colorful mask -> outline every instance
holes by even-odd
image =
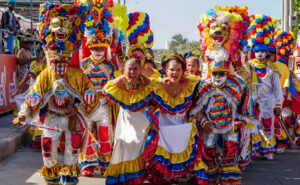
[[[57,17],[51,18],[50,23],[49,30],[53,36],[55,42],[59,41],[63,42],[67,40],[70,36],[72,32],[72,26],[74,21],[75,20],[69,17],[64,17],[61,16]]]
[[[67,70],[68,65],[69,61],[69,60],[62,57],[58,57],[51,60],[51,65],[53,68],[53,69],[58,76],[63,76]]]

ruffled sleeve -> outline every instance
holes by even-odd
[[[153,92],[151,83],[148,84],[136,93],[129,93],[129,92],[118,87],[113,83],[113,80],[111,80],[105,85],[104,90],[104,92],[108,97],[110,99],[117,103],[125,109],[132,111],[136,111],[141,109],[147,105],[151,100],[153,96]]]
[[[198,81],[198,79],[194,78],[187,78],[189,79],[188,83],[179,95],[175,97],[170,96],[162,86],[161,87],[160,81],[162,80],[161,78],[152,80],[153,84],[154,92],[154,101],[160,108],[162,112],[171,114],[173,115],[179,113],[181,114],[187,111],[192,103],[193,95],[194,90]]]

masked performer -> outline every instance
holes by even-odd
[[[46,3],[41,5],[40,10],[40,23],[41,39],[48,51],[49,60],[51,65],[46,68],[37,78],[21,108],[19,115],[14,121],[15,125],[25,121],[34,124],[42,123],[43,132],[42,141],[42,152],[44,164],[40,172],[48,185],[59,184],[60,180],[64,184],[77,184],[80,171],[78,164],[78,157],[80,150],[82,139],[81,127],[85,127],[83,116],[92,121],[98,121],[97,116],[102,114],[97,93],[92,84],[83,72],[77,67],[71,67],[70,61],[72,57],[72,53],[79,48],[85,27],[84,23],[87,12],[87,7],[74,5]],[[64,165],[62,167],[58,161],[58,156],[57,151],[60,139],[64,133],[65,139]]]
[[[103,3],[98,3],[94,4],[89,0],[90,9],[90,13],[86,22],[90,34],[94,34],[87,40],[86,46],[90,49],[91,55],[83,60],[81,66],[82,69],[94,86],[97,92],[101,94],[102,89],[110,79],[114,78],[114,71],[116,70],[116,66],[110,61],[111,56],[110,51],[112,15],[107,6],[108,1],[103,1]],[[108,165],[111,157],[111,151],[112,137],[110,123],[111,123],[110,116],[110,107],[107,105],[103,111],[102,118],[96,122],[89,123],[88,131],[89,133],[84,144],[82,153],[80,153],[79,158],[83,175],[88,176],[93,176],[95,167],[99,168],[100,172],[104,172]],[[102,104],[107,104],[107,99],[105,98],[100,100]],[[105,15],[99,18],[97,15]],[[97,143],[99,143],[99,147],[95,147]],[[96,129],[92,128],[96,127]]]
[[[272,41],[273,34],[274,28],[274,21],[271,17],[263,15],[252,15],[250,18],[250,26],[248,30],[248,45],[251,50],[255,53],[255,58],[248,61],[246,65],[248,66],[249,71],[251,75],[253,85],[255,88],[254,95],[254,99],[257,109],[256,113],[259,120],[264,133],[270,142],[262,140],[260,146],[260,153],[266,158],[272,160],[275,149],[274,124],[274,111],[276,116],[280,116],[283,97],[278,71],[275,65],[268,60],[266,58],[268,47]]]
[[[229,76],[229,63],[220,61],[222,62],[214,62],[213,68],[211,70],[212,74],[211,78],[199,84],[197,106],[191,111],[191,115],[195,115],[203,130],[204,153],[203,158],[208,168],[207,172],[209,184],[217,184],[219,179],[221,180],[221,184],[241,184],[240,170],[238,167],[238,151],[242,135],[239,131],[244,125],[257,123],[252,114],[253,110],[253,104],[248,87],[246,85],[240,78]],[[218,138],[223,140],[223,148],[220,159],[216,154],[216,150]]]

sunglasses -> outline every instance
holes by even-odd
[[[215,76],[219,75],[220,76],[225,76],[225,72],[221,71],[217,71],[219,72],[212,72],[212,75]]]

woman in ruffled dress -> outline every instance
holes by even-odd
[[[146,144],[146,148],[144,154],[144,162],[155,184],[166,184],[166,180],[171,180],[171,184],[177,184],[177,177],[181,177],[193,171],[198,180],[199,184],[205,184],[207,177],[204,170],[205,166],[201,159],[203,148],[202,136],[198,126],[192,119],[187,119],[187,113],[192,103],[193,95],[194,90],[197,84],[198,80],[190,77],[184,74],[186,67],[184,62],[180,55],[168,55],[166,62],[166,77],[163,79],[153,79],[153,102],[160,111],[157,117],[159,124],[158,139],[156,139],[157,142],[152,142],[148,145],[150,139],[155,140],[155,137],[150,130]]]
[[[142,164],[142,156],[144,149],[147,131],[149,124],[145,114],[145,109],[150,102],[153,96],[153,89],[149,79],[145,77],[141,74],[142,68],[140,59],[134,58],[130,58],[125,62],[124,75],[108,82],[104,88],[104,93],[109,98],[112,103],[117,103],[120,107],[115,131],[114,146],[111,161],[104,175],[106,178],[106,184],[141,184],[146,178],[146,172]]]

